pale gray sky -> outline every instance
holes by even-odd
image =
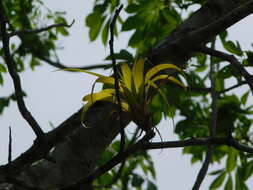
[[[29,69],[21,75],[22,85],[28,96],[25,100],[28,107],[45,131],[50,129],[49,122],[56,126],[81,107],[81,99],[85,94],[90,93],[90,89],[94,78],[84,74],[76,74],[64,72],[54,72],[56,69],[45,64],[41,67],[37,67],[35,72]],[[70,23],[74,18],[76,23],[69,29],[70,37],[60,39],[58,43],[66,49],[58,51],[59,58],[65,65],[72,66],[88,65],[103,62],[103,58],[108,55],[109,49],[102,46],[101,41],[89,42],[88,31],[84,26],[84,18],[92,9],[93,0],[88,0],[84,1],[80,0],[73,1],[61,0],[45,0],[44,3],[53,10],[64,11],[68,13],[67,19]],[[152,151],[152,155],[155,163],[157,174],[157,183],[160,190],[174,189],[185,190],[191,189],[201,164],[191,165],[189,157],[181,153],[182,149],[168,149],[161,151]],[[19,113],[15,103],[11,103],[10,107],[4,111],[4,113],[0,118],[1,127],[0,128],[0,165],[7,162],[8,127],[11,126],[13,135],[13,149],[15,158],[27,149],[32,143],[35,137],[33,133]],[[243,49],[253,49],[250,45],[252,41],[253,28],[251,27],[253,22],[252,16],[245,19],[231,28],[230,33],[230,38],[241,42]],[[164,140],[174,140],[178,138],[173,133],[173,127],[170,119],[162,122],[158,127],[162,134]],[[123,33],[115,42],[115,49],[116,51],[122,48],[127,48],[128,33]],[[3,88],[1,86],[1,95],[8,95],[13,92],[13,85],[9,76],[5,75],[5,84]],[[210,183],[210,177],[205,179],[202,189],[206,189]],[[97,72],[105,73],[101,70]]]

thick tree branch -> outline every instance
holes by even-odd
[[[247,16],[253,13],[253,0],[244,1],[242,0],[236,2],[228,0],[222,1],[217,0],[213,0],[211,6],[208,2],[197,11],[187,20],[169,37],[163,42],[159,45],[150,53],[149,58],[153,63],[158,63],[166,61],[171,61],[175,64],[180,65],[184,64],[192,55],[192,49],[198,44],[204,43],[209,41],[213,37]],[[204,15],[205,19],[202,19]]]
[[[20,80],[19,76],[16,71],[16,65],[13,59],[12,58],[9,47],[9,38],[6,29],[6,21],[4,13],[3,8],[2,2],[0,2],[0,29],[2,40],[4,56],[4,59],[7,65],[8,71],[10,74],[14,83],[15,93],[17,100],[18,107],[20,112],[23,117],[28,123],[33,130],[36,135],[41,140],[44,134],[42,130],[37,122],[28,110],[23,99],[22,89]]]

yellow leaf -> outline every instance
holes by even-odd
[[[183,87],[183,88],[187,88],[186,87],[182,82],[175,78],[171,76],[167,78],[169,79],[167,80],[170,80],[175,83]]]
[[[160,64],[150,69],[146,74],[145,79],[145,83],[149,83],[147,82],[155,75],[159,72],[163,70],[170,69],[174,69],[180,71],[181,71],[181,69],[175,65],[171,64]]]
[[[133,66],[132,72],[133,76],[134,83],[137,94],[138,94],[140,89],[143,84],[144,80],[143,82],[144,72],[144,66],[145,60],[143,59],[139,59]]]
[[[95,83],[99,83],[110,84],[114,85],[115,81],[113,77],[106,77],[102,76],[104,77],[100,77],[96,79]]]
[[[166,96],[162,91],[156,84],[151,82],[150,85],[156,89],[157,91],[158,89],[158,91],[162,97],[165,101],[168,107],[169,107],[169,103]]]
[[[128,88],[131,92],[132,75],[131,71],[128,65],[126,64],[122,64],[121,68],[122,74],[122,85],[125,85],[127,89]]]
[[[173,82],[183,87],[184,88],[186,88],[186,86],[180,81],[174,77],[166,75],[157,75],[159,76],[155,76],[152,80],[148,81],[148,84],[145,90],[146,90],[147,93],[149,89],[151,83],[154,83],[159,80],[168,80]]]
[[[100,74],[85,70],[81,69],[62,69],[68,71],[82,72],[95,76],[100,77],[107,77]]]
[[[113,96],[114,96],[115,92],[115,90],[113,89],[107,89],[103,90],[99,91],[101,92],[89,94],[83,97],[83,100],[84,102],[89,101],[87,102],[92,102],[93,105],[96,101],[97,101]]]

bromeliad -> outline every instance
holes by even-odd
[[[121,103],[122,111],[129,113],[132,119],[139,127],[145,131],[150,130],[153,126],[152,118],[152,114],[149,109],[150,100],[152,99],[152,94],[150,97],[150,92],[152,88],[161,94],[166,103],[169,104],[166,97],[161,90],[158,81],[170,81],[184,87],[186,86],[175,77],[163,74],[157,74],[160,72],[168,69],[172,69],[178,71],[182,70],[176,66],[172,64],[162,64],[155,66],[149,70],[144,74],[144,59],[140,59],[134,63],[132,69],[125,63],[120,65],[119,80],[119,91]],[[97,78],[93,85],[91,94],[89,94],[83,97],[83,102],[86,103],[83,108],[82,122],[83,121],[84,115],[93,104],[98,101],[108,101],[117,104],[116,97],[116,92],[114,86],[115,80],[113,77],[109,77],[85,70],[77,69],[71,69],[69,70],[82,72],[96,76]],[[96,83],[102,83],[111,86],[96,93],[93,93],[94,87]]]

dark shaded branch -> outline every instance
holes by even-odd
[[[9,127],[9,137],[8,152],[8,163],[10,164],[12,160],[12,134],[11,127]]]
[[[34,51],[33,54],[34,55],[41,60],[47,63],[52,66],[60,69],[80,69],[84,70],[99,69],[108,69],[112,67],[112,64],[109,63],[99,64],[90,65],[81,67],[70,67],[66,66],[59,62],[54,61],[50,59],[37,54]],[[72,72],[73,71],[69,70],[68,72]]]
[[[1,28],[0,30],[2,38],[3,47],[4,59],[7,65],[8,71],[10,74],[14,84],[16,99],[17,97],[17,102],[19,110],[24,119],[28,122],[31,127],[38,138],[41,138],[44,134],[42,130],[37,122],[31,114],[26,107],[25,102],[24,104],[22,89],[20,80],[19,76],[16,71],[16,65],[11,55],[9,47],[9,38],[7,34],[6,27],[7,22],[4,15],[4,11],[3,6],[1,1],[0,3],[0,22]]]
[[[217,102],[218,98],[216,90],[216,82],[215,73],[216,71],[215,66],[217,66],[213,64],[213,60],[211,56],[210,58],[210,69],[209,76],[211,84],[211,96],[212,100],[211,109],[211,118],[209,128],[210,138],[215,137],[216,133],[217,113]],[[206,175],[210,164],[212,160],[213,148],[213,146],[209,144],[208,148],[204,162],[197,176],[197,178],[192,189],[193,190],[198,190],[200,187]],[[211,44],[212,47],[210,48],[214,50],[215,46],[215,39],[214,39]]]
[[[123,5],[119,5],[121,6],[117,9],[110,25],[110,38],[109,42],[110,50],[110,54],[112,59],[112,63],[114,75],[115,83],[114,82],[115,93],[118,105],[118,113],[120,124],[120,132],[121,138],[120,145],[120,149],[119,153],[123,152],[125,144],[125,135],[124,128],[122,120],[122,108],[120,96],[119,85],[119,72],[117,67],[116,62],[114,51],[114,45],[113,47],[114,39],[114,29],[116,22],[118,16],[123,7]]]
[[[196,180],[192,189],[193,190],[198,190],[204,179],[207,173],[209,166],[209,165],[211,161],[213,150],[213,149],[212,145],[209,145],[208,148],[204,162],[197,176]]]
[[[197,51],[199,51],[206,54],[220,58],[227,61],[236,68],[241,75],[242,75],[249,86],[251,90],[251,91],[253,95],[253,76],[248,73],[248,72],[240,63],[236,58],[235,56],[228,54],[225,53],[220,51],[211,49],[203,46],[199,46],[194,49]]]
[[[239,83],[228,88],[218,92],[220,94],[222,94],[234,89],[244,85],[248,83],[245,81],[241,81],[243,82],[239,82]]]
[[[219,138],[215,137],[213,138],[201,138],[185,140],[174,141],[160,142],[150,143],[146,143],[142,145],[142,149],[152,149],[171,148],[175,148],[191,146],[212,145],[225,145],[233,147],[237,149],[238,150],[243,151],[248,153],[253,154],[253,147],[250,147],[246,145],[239,143],[236,139],[232,138]]]
[[[74,20],[70,23],[72,24],[61,23],[49,25],[49,26],[38,29],[30,30],[22,30],[11,32],[12,33],[8,34],[8,37],[11,37],[17,35],[26,35],[39,33],[44,32],[57,27],[68,27],[68,28],[72,26],[74,24],[75,20]]]
[[[245,81],[241,81],[243,82],[239,82],[239,83],[225,89],[220,91],[217,91],[218,94],[223,94],[229,91],[233,90],[246,84],[248,83]],[[211,88],[201,88],[192,86],[188,88],[190,88],[190,91],[199,93],[206,94],[211,92]]]
[[[121,163],[121,164],[116,174],[114,175],[112,180],[108,184],[102,185],[93,185],[95,189],[96,188],[111,188],[111,186],[117,182],[121,177],[122,172],[124,168],[125,164],[126,161],[124,159]]]

